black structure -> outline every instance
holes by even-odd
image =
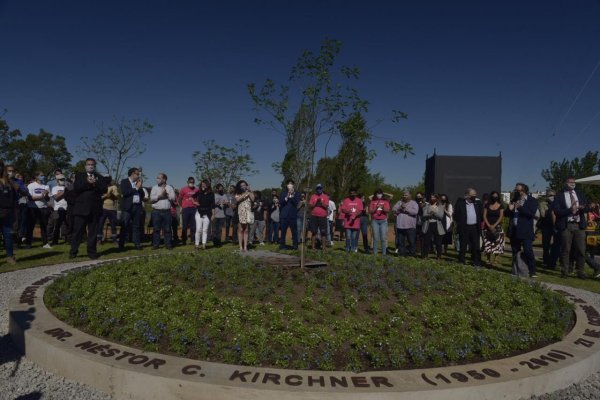
[[[465,190],[469,187],[475,188],[479,197],[494,190],[501,191],[501,166],[502,158],[500,153],[498,156],[446,156],[436,155],[434,151],[434,155],[426,159],[425,180],[425,190],[427,195],[434,193],[446,193],[453,205],[457,198],[464,196]]]

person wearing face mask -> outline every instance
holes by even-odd
[[[471,259],[474,267],[481,267],[481,255],[480,242],[481,224],[483,211],[481,202],[477,197],[476,189],[468,188],[465,192],[465,197],[457,199],[454,209],[454,220],[456,224],[459,240],[459,262],[466,265],[466,252],[468,247],[471,253]]]
[[[229,205],[229,201],[224,191],[224,186],[220,183],[216,185],[216,191],[214,195],[215,199],[215,210],[213,224],[212,223],[213,230],[212,234],[213,238],[213,244],[218,247],[222,245],[222,233],[225,222],[226,216],[225,212]]]
[[[195,247],[198,251],[200,248],[205,249],[208,238],[208,234],[210,227],[211,220],[214,216],[215,202],[215,196],[212,190],[210,183],[206,178],[200,181],[200,190],[194,199],[197,209],[195,217],[196,230],[195,237]],[[202,243],[202,247],[200,247],[200,240]]]
[[[254,194],[245,180],[241,180],[236,184],[235,191],[235,201],[237,206],[237,210],[239,225],[237,231],[238,237],[238,241],[240,248],[240,252],[248,252],[249,226],[254,223],[254,214],[252,211],[252,203],[254,200]]]
[[[360,217],[363,211],[363,201],[358,197],[356,188],[352,187],[349,191],[349,196],[343,200],[340,211],[344,216],[344,227],[346,231],[346,252],[358,252],[358,238],[360,230]]]
[[[299,241],[298,234],[298,226],[297,222],[298,208],[301,204],[301,197],[300,193],[295,191],[294,180],[288,180],[286,190],[281,193],[279,201],[280,205],[280,227],[281,233],[279,249],[286,249],[286,238],[288,227],[291,231],[293,249],[297,249]]]
[[[370,202],[368,207],[368,211],[371,217],[371,222],[373,234],[373,254],[377,254],[379,248],[381,248],[381,254],[386,256],[387,250],[388,215],[390,211],[390,203],[387,197],[385,196],[383,191],[379,187],[370,198]]]
[[[581,279],[587,279],[584,271],[585,265],[586,237],[585,230],[587,226],[587,222],[586,215],[589,211],[589,204],[584,194],[576,189],[576,185],[574,177],[568,177],[565,181],[564,190],[557,195],[553,204],[553,211],[556,217],[556,226],[561,238],[561,262],[562,266],[561,275],[564,278],[568,276],[569,262],[569,258],[572,257],[571,252],[575,252],[574,257],[576,261],[577,277]]]
[[[533,222],[538,208],[538,204],[537,200],[528,194],[528,186],[523,183],[517,183],[513,192],[512,198],[505,213],[509,219],[509,234],[513,259],[513,265],[517,265],[517,258],[522,249],[522,257],[529,270],[529,276],[533,278],[537,277],[535,259],[532,246],[535,235]]]
[[[396,221],[395,225],[396,231],[396,245],[397,251],[400,256],[416,256],[416,222],[419,211],[419,205],[411,197],[411,193],[407,191],[403,193],[402,199],[395,204],[392,211],[396,217]]]
[[[160,236],[162,230],[164,240],[165,248],[169,250],[173,248],[172,242],[171,221],[172,217],[171,212],[172,205],[176,200],[175,192],[172,186],[167,184],[167,176],[164,172],[156,175],[156,185],[153,186],[150,193],[150,198],[152,205],[152,213],[151,215],[153,231],[152,240],[152,248],[156,250],[160,245]]]
[[[14,225],[14,229],[17,233],[18,244],[25,240],[27,229],[27,204],[29,192],[24,182],[22,175],[18,174],[14,166],[10,164],[5,166],[7,177],[14,187],[17,194],[17,212]]]
[[[117,201],[119,197],[118,189],[115,183],[109,175],[106,180],[110,182],[106,193],[102,194],[103,209],[98,226],[97,238],[99,245],[104,241],[104,225],[108,219],[111,230],[111,239],[113,244],[117,244]]]
[[[65,196],[66,179],[64,175],[60,174],[56,176],[56,185],[51,190],[51,197],[54,201],[53,210],[51,217],[54,222],[54,228],[52,232],[52,244],[53,246],[58,244],[58,240],[60,236],[60,232],[61,228],[66,221],[66,217],[68,205]],[[50,229],[47,235],[50,236]]]
[[[312,248],[316,250],[316,243],[317,233],[320,232],[321,236],[321,246],[322,250],[326,250],[327,226],[328,222],[327,219],[329,203],[329,196],[325,193],[324,193],[322,184],[317,184],[314,195],[312,194],[309,201],[310,213],[310,227]]]
[[[5,164],[0,159],[0,229],[3,237],[4,247],[6,250],[6,262],[9,264],[16,264],[16,260],[14,256],[13,247],[13,239],[12,235],[13,223],[15,216],[17,204],[17,193],[14,185],[6,172]]]
[[[51,249],[47,236],[47,228],[49,216],[51,211],[48,207],[49,193],[50,193],[49,188],[45,183],[46,178],[43,172],[37,171],[34,181],[27,186],[29,193],[29,200],[27,205],[28,209],[27,222],[28,220],[25,248],[31,248],[34,227],[38,221],[39,223],[41,232],[42,244],[43,248]]]
[[[542,238],[543,258],[543,267],[549,269],[555,269],[560,255],[560,244],[561,240],[556,227],[556,217],[553,211],[554,204],[556,197],[556,192],[551,189],[547,189],[545,199],[545,201],[540,201],[539,204],[540,218],[537,224],[537,228],[541,231]]]
[[[195,181],[194,177],[188,177],[186,186],[180,189],[177,201],[181,207],[182,219],[182,232],[181,243],[185,246],[187,242],[188,232],[191,241],[194,242],[196,228],[195,223],[196,206],[193,199],[200,190],[195,185]]]
[[[504,208],[500,199],[500,194],[496,191],[492,191],[490,194],[489,199],[483,210],[484,234],[483,233],[484,243],[484,253],[487,257],[487,261],[492,267],[496,266],[496,260],[498,256],[504,253],[504,248],[505,242],[504,233],[502,229],[502,223],[504,215]]]
[[[99,256],[97,252],[97,239],[96,234],[98,230],[98,223],[102,214],[102,195],[107,191],[109,183],[107,179],[96,172],[96,160],[88,157],[85,161],[85,172],[76,174],[73,186],[73,191],[75,195],[75,200],[73,210],[73,228],[69,258],[76,258],[78,251],[84,232],[87,227],[87,254],[90,259],[97,259]]]
[[[448,245],[452,245],[453,241],[453,231],[454,223],[453,218],[454,210],[453,206],[448,198],[446,194],[440,194],[440,204],[444,210],[444,225],[445,233],[442,239],[442,243],[444,250],[444,254],[447,254]]]
[[[415,200],[419,207],[418,214],[416,220],[416,247],[422,256],[424,248],[425,235],[423,229],[424,218],[423,215],[424,208],[428,205],[425,196],[422,192],[417,192],[415,196]]]
[[[134,245],[137,250],[141,250],[141,234],[142,228],[141,223],[143,211],[143,201],[145,194],[142,185],[141,173],[139,168],[130,168],[128,171],[128,177],[120,181],[120,190],[122,198],[121,211],[121,226],[119,234],[119,250],[123,251],[125,247],[125,242],[128,230],[131,228],[131,234]]]

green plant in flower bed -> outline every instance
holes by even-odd
[[[220,249],[198,255],[177,255],[128,261],[70,274],[57,280],[46,290],[45,301],[57,317],[87,332],[136,347],[210,361],[257,366],[276,366],[281,368],[359,371],[448,365],[505,356],[561,339],[573,320],[573,306],[562,297],[534,283],[493,272],[414,259],[378,258],[356,254],[308,252],[309,258],[326,260],[328,267],[304,270],[262,266],[256,261]]]

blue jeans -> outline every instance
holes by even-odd
[[[11,210],[6,218],[0,219],[1,228],[4,241],[4,246],[6,249],[6,253],[7,257],[14,257],[13,248],[13,239],[12,235],[13,229],[14,212]]]
[[[373,253],[376,254],[380,245],[382,250],[382,254],[385,255],[387,251],[387,232],[388,224],[387,220],[377,220],[373,219],[371,223],[373,232]]]
[[[296,224],[297,226],[297,235],[298,241],[302,240],[303,222],[303,216],[298,215]]]
[[[158,247],[160,244],[160,233],[162,229],[163,235],[166,248],[172,248],[171,221],[172,217],[170,211],[171,210],[153,210],[152,213],[153,235],[152,243],[153,247]]]
[[[279,222],[276,222],[271,220],[270,223],[269,235],[268,240],[271,243],[278,243],[279,241]]]
[[[399,254],[402,256],[408,255],[413,256],[416,254],[416,228],[403,229],[397,228],[397,235]],[[408,248],[407,250],[406,241],[408,241]]]
[[[121,217],[121,228],[119,234],[119,248],[123,248],[129,227],[131,226],[132,230],[132,240],[135,246],[137,247],[141,246],[141,221],[143,210],[141,205],[133,205],[131,209],[127,211],[123,210]]]
[[[190,237],[190,241],[194,242],[196,228],[195,223],[195,215],[197,211],[195,207],[188,207],[182,209],[182,236],[181,240],[183,245],[185,245],[187,241],[188,235],[188,230]]]
[[[347,252],[351,251],[354,252],[357,250],[358,246],[358,239],[360,230],[358,229],[352,229],[346,228],[346,250]]]

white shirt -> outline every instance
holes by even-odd
[[[475,208],[475,206],[473,202],[466,201],[466,212],[467,216],[466,223],[468,225],[475,225],[477,222],[477,218]]]
[[[57,211],[62,208],[62,209],[66,210],[67,208],[67,202],[64,197],[60,200],[54,200],[54,210]],[[65,188],[65,186],[59,186],[57,185],[52,188],[51,194],[53,198],[59,193],[60,193],[64,192]]]
[[[163,188],[166,190],[168,198],[164,198],[159,200],[158,197],[162,193],[163,187],[158,187],[160,186],[156,185],[151,188],[150,198],[152,202],[152,208],[156,210],[171,210],[171,202],[175,202],[175,198],[176,198],[174,190],[170,185],[167,185]]]
[[[32,182],[27,186],[30,196],[40,196],[44,190],[50,192],[48,185],[43,185],[36,182]],[[47,201],[44,199],[40,199],[42,200],[28,201],[28,206],[34,208],[47,208]]]
[[[564,192],[566,206],[570,208],[572,207],[571,196],[571,192],[567,191]],[[568,218],[568,221],[572,221],[579,222],[579,216],[570,215]],[[573,189],[572,194],[578,205],[579,201],[576,193]]]
[[[331,200],[329,200],[328,209],[328,217],[327,215],[328,220],[333,222],[334,220],[334,213],[336,210],[336,203]]]
[[[132,200],[133,204],[139,204],[140,202],[140,197],[138,193],[136,191],[136,194],[134,194]],[[132,181],[129,179],[131,185],[133,189],[138,190],[138,189],[136,186],[136,182]]]

